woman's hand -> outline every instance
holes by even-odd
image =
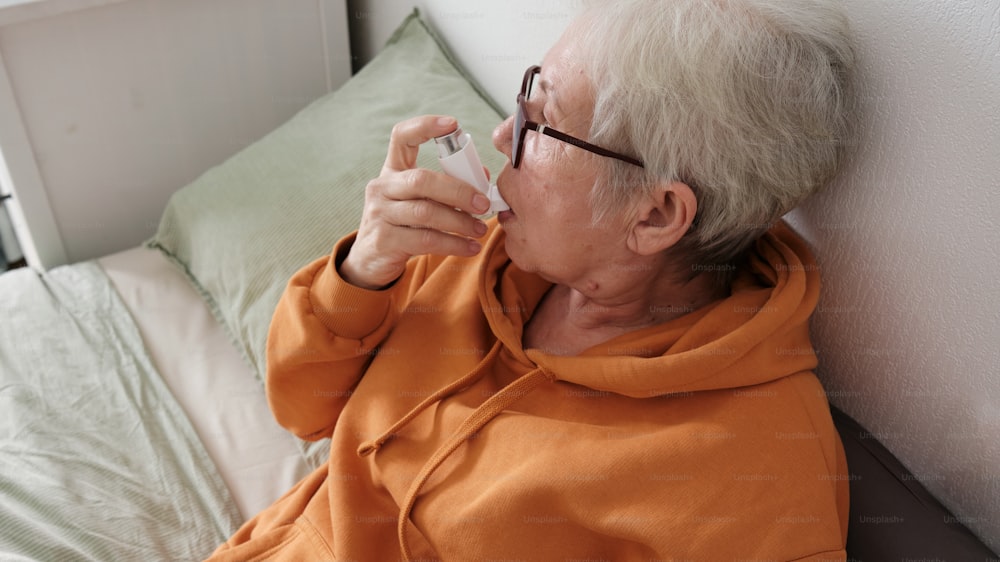
[[[369,182],[366,188],[365,205],[356,240],[339,269],[341,277],[353,285],[371,289],[381,288],[395,281],[403,272],[410,256],[425,254],[472,256],[481,251],[481,245],[475,239],[486,233],[485,223],[470,215],[488,212],[490,201],[469,184],[441,173],[415,167],[420,145],[434,138],[454,131],[458,121],[450,117],[428,115],[414,118],[396,124],[392,130],[387,157],[379,177]]]

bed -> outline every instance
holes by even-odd
[[[39,273],[30,267],[0,275],[0,503],[0,559],[75,560],[197,560],[207,555],[239,526],[325,460],[327,445],[296,440],[273,422],[263,394],[263,347],[270,315],[288,277],[303,264],[328,252],[336,240],[354,228],[361,210],[364,183],[379,170],[389,129],[404,115],[451,111],[474,136],[487,139],[500,113],[459,72],[421,22],[412,15],[379,56],[335,93],[318,99],[286,123],[173,194],[153,237],[143,245]],[[410,100],[371,97],[370,92],[421,84]],[[486,165],[496,169],[499,155],[484,155]]]
[[[41,272],[28,267],[0,275],[0,544],[1,560],[196,560],[204,557],[248,519],[326,459],[325,444],[299,441],[273,423],[263,393],[265,340],[270,316],[289,276],[305,263],[328,253],[335,241],[355,228],[361,210],[364,184],[379,171],[391,124],[418,113],[454,114],[474,137],[486,140],[504,112],[461,67],[426,22],[413,12],[395,31],[380,53],[339,89],[316,100],[283,124],[172,194],[153,235],[142,245]],[[987,560],[994,555],[866,430],[841,412],[835,412],[851,463],[853,500],[849,544],[852,559],[876,561],[938,556],[948,560]],[[481,149],[485,165],[494,171],[502,165],[500,154]],[[420,164],[435,167],[432,151],[422,151]],[[405,91],[405,96],[372,94]]]

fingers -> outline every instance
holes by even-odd
[[[371,250],[390,261],[398,261],[391,258],[398,255],[404,263],[400,264],[405,266],[405,260],[412,256],[429,254],[434,255],[451,255],[465,257],[470,257],[478,253],[481,249],[481,245],[477,240],[445,231],[427,228],[418,228],[393,225],[389,223],[382,223],[379,227],[378,235],[372,238],[378,244]]]
[[[416,168],[393,174],[385,174],[368,185],[368,196],[378,196],[388,200],[405,201],[428,200],[472,214],[482,214],[489,211],[490,200],[471,185],[442,173],[420,168]]]
[[[490,200],[471,185],[442,173],[416,167],[417,156],[421,145],[434,138],[455,131],[458,122],[452,117],[429,115],[414,118],[398,123],[392,130],[389,147],[382,173],[366,186],[365,207],[354,245],[339,269],[349,283],[370,288],[384,287],[400,275],[410,257],[423,254],[473,256],[481,250],[481,244],[475,240],[487,232],[486,224],[473,216],[488,212]]]
[[[449,209],[430,201],[384,201],[380,204],[370,206],[363,217],[352,249],[340,268],[343,278],[354,285],[373,289],[387,286],[402,274],[410,257],[427,254],[469,257],[476,255],[482,248],[480,243],[470,237],[482,236],[487,231],[486,225],[477,219],[454,209]]]
[[[411,256],[429,254],[469,257],[476,255],[482,248],[478,241],[434,230],[402,227],[382,223],[375,226],[368,236],[363,236],[360,231],[353,247],[339,269],[343,279],[357,286],[372,289],[387,287],[404,273],[407,261]]]
[[[429,201],[417,201],[387,202],[380,211],[379,219],[390,225],[412,229],[426,229],[463,236],[469,238],[477,238],[486,233],[487,226],[482,221],[471,216],[466,213]]]
[[[370,182],[367,187],[364,219],[370,223],[384,223],[398,227],[428,229],[470,237],[479,237],[485,233],[485,224],[469,213],[480,214],[488,210],[490,201],[470,185],[443,174],[424,169],[413,169],[395,174],[385,175]]]
[[[399,200],[418,199],[430,199],[475,214],[482,214],[489,210],[489,200],[470,185],[445,175],[415,168],[420,145],[434,138],[453,132],[457,126],[457,122],[452,116],[424,115],[397,123],[392,130],[387,156],[380,179],[386,179],[398,172],[404,172],[403,181],[386,190],[386,197]]]
[[[388,151],[383,170],[394,171],[402,171],[415,167],[420,145],[434,138],[453,132],[457,126],[457,122],[453,117],[436,115],[425,115],[406,120],[396,124],[391,133]]]
[[[475,240],[487,232],[486,224],[469,213],[482,213],[489,209],[489,201],[470,185],[443,174],[424,169],[411,169],[400,172],[388,172],[370,182],[366,188],[365,207],[354,245],[341,268],[345,280],[356,285],[371,288],[384,286],[400,276],[409,257],[423,254],[473,256],[481,250],[481,245]]]

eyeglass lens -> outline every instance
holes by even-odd
[[[512,161],[512,167],[517,168],[523,155],[523,145],[526,139],[526,131],[524,127],[527,118],[526,114],[527,110],[526,103],[532,93],[534,81],[536,73],[529,70],[526,80],[523,86],[525,90],[517,97],[517,105],[514,126],[512,129],[512,144],[513,148]]]

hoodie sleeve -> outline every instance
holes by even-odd
[[[276,308],[268,334],[266,391],[270,408],[279,424],[303,439],[316,440],[330,435],[341,411],[378,347],[391,329],[401,307],[398,301],[406,299],[419,284],[420,257],[411,260],[404,275],[391,287],[382,291],[367,290],[351,285],[340,277],[337,267],[347,255],[356,237],[353,233],[337,243],[331,255],[317,260],[298,271],[290,280]]]

